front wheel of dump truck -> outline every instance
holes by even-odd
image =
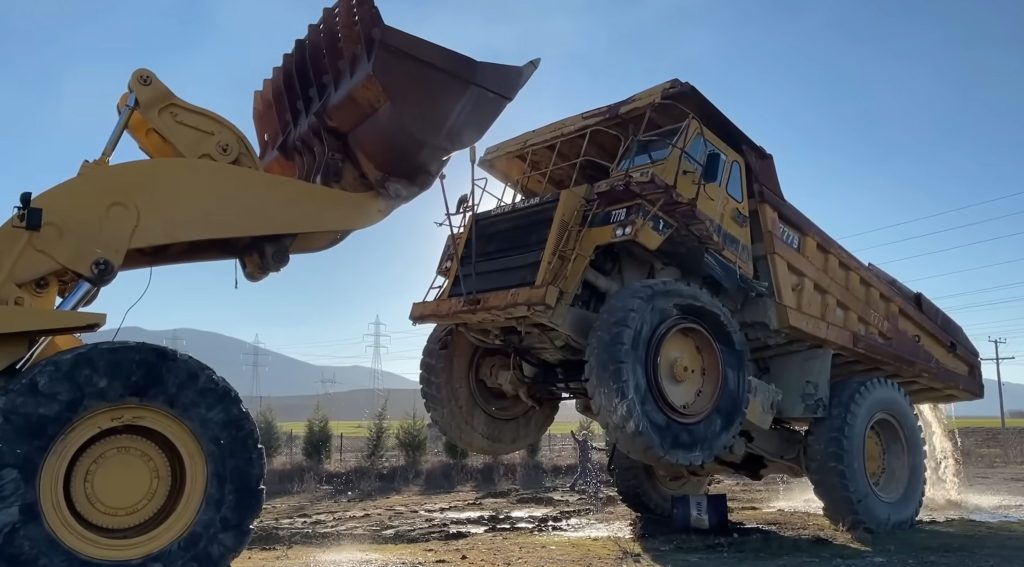
[[[706,289],[694,283],[671,280],[649,280],[631,284],[611,296],[600,313],[588,340],[585,382],[592,409],[614,447],[634,459],[661,468],[702,465],[729,451],[735,442],[747,408],[747,355],[745,339],[728,309]]]
[[[622,502],[634,512],[641,515],[668,518],[672,516],[672,500],[674,496],[707,494],[710,477],[688,475],[684,473],[672,473],[635,460],[616,450],[611,460],[612,476],[617,492]]]
[[[478,346],[452,326],[437,325],[427,339],[421,362],[420,382],[422,398],[431,420],[448,439],[465,449],[482,455],[505,455],[524,449],[541,438],[553,422],[559,406],[555,400],[538,400],[536,407],[495,387],[501,373],[510,371],[514,364],[506,351]]]
[[[824,515],[836,526],[854,532],[881,532],[909,528],[913,525],[921,508],[925,492],[926,472],[923,432],[912,405],[900,386],[887,378],[845,380],[831,384],[829,414],[812,422],[807,432],[806,469],[815,493],[823,504]]]
[[[255,424],[232,386],[199,361],[160,346],[127,342],[104,342],[77,347],[36,363],[2,387],[0,401],[0,565],[30,565],[39,567],[156,565],[226,567],[244,548],[263,503],[265,460]]]

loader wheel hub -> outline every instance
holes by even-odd
[[[652,380],[658,403],[669,416],[678,421],[688,423],[700,421],[712,411],[718,400],[722,385],[722,358],[716,342],[702,326],[688,320],[679,318],[667,321],[655,335],[651,371]]]
[[[168,499],[173,481],[171,467],[167,457],[156,444],[138,435],[115,435],[98,441],[88,447],[73,466],[70,483],[72,503],[85,520],[99,527],[114,530],[122,530],[138,526],[155,515]]]
[[[140,559],[156,553],[185,534],[199,513],[206,492],[207,472],[203,448],[187,426],[165,411],[152,407],[125,405],[98,411],[73,423],[51,448],[40,472],[39,483],[40,504],[47,526],[64,545],[83,556],[104,561],[128,561]]]

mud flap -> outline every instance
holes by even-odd
[[[266,171],[353,192],[376,191],[403,203],[431,187],[452,153],[476,144],[539,66],[538,58],[520,66],[481,62],[385,24],[372,0],[339,0],[333,7],[325,9],[319,21],[312,25],[255,94],[253,112],[262,165]]]

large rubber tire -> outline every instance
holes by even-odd
[[[922,506],[926,485],[925,443],[922,429],[912,405],[900,386],[887,378],[843,380],[831,385],[830,406],[826,416],[812,421],[807,432],[806,471],[816,495],[823,503],[824,515],[837,527],[851,531],[872,533],[910,528],[914,524]],[[865,445],[870,421],[877,415],[889,415],[905,442],[906,454],[904,473],[908,476],[905,487],[890,503],[880,498],[869,481],[865,451]]]
[[[707,290],[696,284],[671,280],[646,280],[627,286],[611,296],[599,316],[588,341],[585,377],[587,392],[598,421],[617,450],[636,460],[662,468],[707,464],[728,451],[735,442],[745,416],[748,392],[746,340],[726,307]],[[683,423],[672,418],[659,403],[652,386],[649,365],[652,355],[649,351],[661,326],[676,317],[684,317],[701,325],[715,341],[721,355],[722,383],[718,401],[705,417],[693,423]]]
[[[451,326],[437,325],[429,336],[423,351],[420,376],[421,394],[430,419],[449,440],[471,452],[493,456],[514,453],[541,439],[554,420],[559,406],[558,401],[539,401],[539,409],[532,408],[522,415],[513,419],[500,419],[486,412],[473,394],[470,381],[476,379],[472,367],[480,348]]]
[[[29,565],[40,567],[147,565],[194,567],[227,566],[246,547],[254,521],[261,511],[264,499],[265,458],[254,422],[234,388],[201,362],[161,346],[127,342],[104,342],[77,347],[45,359],[18,375],[0,391],[0,565]],[[52,444],[77,419],[103,408],[128,403],[159,408],[173,415],[193,432],[207,458],[207,489],[198,517],[182,537],[148,557],[132,561],[99,562],[69,551],[50,531],[40,511],[39,470]]]
[[[614,484],[622,502],[636,514],[669,519],[672,515],[672,496],[707,494],[710,477],[698,477],[680,478],[668,485],[660,478],[655,468],[650,465],[637,461],[618,451],[612,456],[612,475]]]

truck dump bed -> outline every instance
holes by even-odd
[[[657,123],[643,127],[644,132],[682,120],[690,113],[746,159],[754,258],[760,278],[769,282],[774,301],[772,340],[752,343],[753,357],[763,359],[820,346],[833,348],[832,379],[858,375],[887,375],[902,383],[914,402],[949,402],[981,398],[984,392],[978,352],[960,326],[921,293],[915,293],[883,271],[860,261],[786,200],[781,189],[772,156],[754,142],[692,85],[673,79],[618,102],[544,126],[486,149],[480,167],[527,197],[606,179],[630,136],[639,132],[647,108],[659,104]]]

